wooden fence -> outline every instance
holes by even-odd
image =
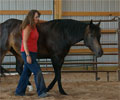
[[[119,58],[118,62],[98,62],[97,59],[92,52],[88,49],[70,49],[69,54],[67,54],[71,56],[80,55],[78,56],[83,55],[81,56],[85,55],[89,55],[93,56],[93,62],[86,61],[86,62],[66,61],[63,63],[67,65],[68,64],[90,64],[94,65],[94,70],[86,71],[88,70],[62,70],[62,72],[84,72],[95,73],[96,79],[97,80],[99,79],[98,74],[98,72],[106,72],[107,74],[107,79],[109,82],[109,72],[115,72],[115,70],[98,70],[97,64],[118,64],[118,68],[120,69],[120,41],[119,43],[120,39],[120,26],[117,28],[119,29],[106,30],[102,30],[102,34],[118,34],[118,43],[103,43],[100,45],[118,45],[118,48],[103,48],[104,54],[105,55],[118,55],[118,60]],[[116,22],[117,20],[118,24],[119,25],[120,25],[120,18],[115,18],[111,20],[100,20],[103,22],[111,22],[115,21]],[[41,61],[38,63],[42,65],[43,64],[45,65],[46,63],[46,66],[51,64],[51,62],[49,61]],[[49,67],[47,68],[42,68],[43,72],[44,71],[50,72],[53,71],[53,68]],[[3,63],[3,65],[14,65],[17,63],[13,62],[6,62],[8,63]],[[77,43],[77,44],[74,45],[76,46],[83,46],[85,45],[81,43]],[[118,80],[120,80],[120,73],[118,73]],[[15,71],[15,69],[10,69],[11,71]],[[97,21],[95,20],[94,20],[95,22]]]
[[[81,71],[76,70],[75,72],[94,72],[96,75],[96,80],[100,78],[98,76],[98,72],[100,72],[97,68],[97,64],[118,64],[118,69],[120,69],[120,18],[116,17],[111,20],[101,20],[101,22],[118,22],[118,29],[109,29],[111,30],[106,29],[102,30],[102,34],[116,34],[117,31],[118,37],[118,43],[103,43],[100,45],[118,45],[118,48],[103,48],[104,54],[105,55],[118,55],[118,62],[98,62],[96,57],[94,57],[93,53],[88,49],[71,49],[69,53],[69,55],[89,55],[93,56],[93,62],[79,62],[75,63],[77,62],[71,62],[73,61],[67,62],[65,60],[65,64],[91,64],[95,65],[95,70],[91,71],[87,71],[79,70]],[[43,15],[54,15],[54,17],[55,19],[62,18],[62,16],[114,16],[112,17],[116,16],[120,16],[120,12],[72,12],[66,11],[68,12],[62,12],[62,5],[61,0],[54,0],[54,10],[52,11],[53,10],[49,10],[41,11],[40,9],[40,13]],[[10,10],[12,11],[6,10],[1,10],[0,13],[0,15],[24,15],[28,13],[28,10]],[[43,71],[53,71],[53,69],[51,68],[42,68]],[[107,80],[109,80],[109,72],[113,72],[114,71],[106,70],[108,71],[104,71],[102,72],[107,72]],[[10,65],[15,64],[17,63],[14,62],[10,62],[6,63],[3,63],[3,65],[10,64]],[[45,64],[47,65],[52,63],[50,62],[38,62],[41,64]],[[75,45],[77,46],[84,46],[84,44],[79,43],[77,44]],[[120,71],[118,71],[118,79],[120,82]],[[67,71],[71,72],[71,70],[61,70],[64,72],[69,72]],[[98,22],[98,20],[93,20],[94,22]],[[12,70],[16,70],[14,69],[9,69]],[[87,21],[89,21],[88,19]],[[73,70],[72,72],[74,72]]]

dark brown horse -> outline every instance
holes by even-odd
[[[86,23],[74,20],[68,19],[62,19],[60,20],[54,20],[38,24],[37,27],[39,33],[38,48],[38,58],[50,58],[52,62],[53,67],[55,72],[55,76],[53,80],[48,87],[47,90],[48,92],[53,87],[57,80],[58,82],[59,92],[62,94],[66,94],[64,91],[63,87],[62,89],[61,78],[61,68],[64,61],[65,56],[67,55],[69,51],[71,46],[78,42],[82,40],[84,40],[85,45],[91,49],[97,57],[98,57],[102,56],[103,52],[100,43],[100,36],[101,38],[99,23],[96,25],[92,23],[92,20],[90,23]],[[17,60],[17,63],[16,70],[21,74],[23,67],[23,61],[20,54],[21,39],[21,35],[20,26],[22,22],[21,20],[14,19],[10,19],[1,24],[0,43],[0,65],[5,55],[8,51],[12,52],[15,56]]]

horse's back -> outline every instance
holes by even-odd
[[[85,29],[88,24],[88,23],[83,22],[81,21],[70,19],[56,19],[54,20],[46,21],[42,23],[39,23],[38,28],[39,26],[38,31],[42,31],[46,33],[50,33],[51,34],[50,32],[55,31],[59,32],[57,33],[60,34],[62,33],[67,34],[64,32],[68,31],[70,34],[72,30],[75,34],[75,32],[79,32],[83,30],[81,29]]]

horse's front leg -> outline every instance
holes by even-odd
[[[55,57],[52,57],[52,62],[55,73],[55,77],[49,86],[48,85],[47,91],[48,91],[53,88],[54,84],[55,86],[56,81],[58,81],[59,92],[64,95],[66,95],[66,94],[62,87],[61,80],[61,68],[64,61],[64,58],[62,58],[62,59],[57,56],[53,56]]]
[[[49,85],[46,90],[46,92],[48,92],[52,89],[55,84],[57,80],[56,74],[53,80]],[[55,71],[55,70],[54,69],[54,71]]]
[[[64,95],[68,95],[67,94],[62,87],[61,78],[61,68],[56,69],[59,71],[57,71],[58,73],[58,82],[59,92]],[[62,66],[61,65],[61,67],[62,67]]]

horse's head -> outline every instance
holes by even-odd
[[[101,30],[99,26],[100,25],[100,21],[97,25],[93,24],[92,19],[89,25],[88,23],[88,26],[86,28],[85,37],[84,38],[84,42],[87,47],[89,47],[89,49],[93,51],[97,57],[101,57],[103,55],[103,51],[100,44]]]

